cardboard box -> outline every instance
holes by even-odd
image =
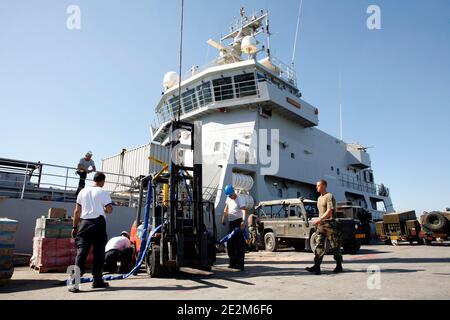
[[[36,220],[35,237],[56,238],[70,238],[71,236],[73,221],[72,219],[58,219],[41,217]]]
[[[48,213],[48,218],[57,218],[62,219],[66,218],[67,214],[67,210],[64,208],[49,208]]]

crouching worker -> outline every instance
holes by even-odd
[[[111,273],[116,273],[118,269],[117,262],[120,262],[120,266],[119,271],[120,274],[125,274],[131,271],[132,267],[133,257],[133,248],[131,243],[129,239],[129,235],[127,231],[122,231],[120,236],[111,238],[106,245],[105,250],[105,258],[104,271]]]
[[[246,209],[244,201],[235,193],[234,188],[230,185],[225,186],[226,203],[222,219],[222,224],[225,225],[229,222],[229,232],[230,232],[239,227],[241,231],[236,233],[227,243],[228,255],[230,259],[229,268],[235,269],[244,270],[245,246],[245,239],[243,233],[245,229],[247,220],[246,215]]]

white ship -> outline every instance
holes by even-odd
[[[164,91],[155,109],[157,124],[152,128],[151,149],[157,151],[159,145],[168,145],[168,125],[179,113],[182,121],[202,121],[202,142],[204,198],[215,202],[216,216],[222,215],[225,199],[224,186],[231,183],[245,198],[250,209],[255,203],[265,200],[302,197],[316,200],[315,182],[319,179],[327,180],[329,189],[335,196],[337,201],[350,202],[368,209],[375,219],[380,219],[384,213],[394,211],[388,188],[375,182],[369,154],[365,148],[359,144],[347,143],[318,129],[319,109],[304,100],[298,87],[294,69],[273,57],[270,50],[269,17],[267,11],[247,17],[242,9],[240,17],[231,28],[230,32],[218,42],[210,39],[207,43],[218,50],[218,57],[204,67],[195,66],[180,80],[175,72],[168,72],[164,78]],[[178,97],[181,82],[181,99]]]

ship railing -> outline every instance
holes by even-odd
[[[1,159],[0,164],[0,195],[12,198],[45,200],[49,201],[76,202],[76,192],[80,178],[76,173],[77,168],[38,162],[31,162],[8,159]],[[128,175],[102,171],[106,176],[104,188],[111,192],[111,197],[115,205],[130,206],[135,204],[135,194],[139,187],[136,178]],[[86,186],[92,185],[94,172],[88,175],[85,181]]]
[[[181,78],[181,82],[182,82],[210,68],[220,65],[220,63],[218,62],[220,59],[220,57],[200,66],[195,65],[191,67],[191,69],[183,74]]]
[[[215,202],[215,200],[217,196],[217,194],[220,189],[218,187],[214,187],[206,186],[208,187],[203,187],[203,200],[208,201]]]
[[[354,177],[345,174],[341,174],[339,180],[342,186],[352,189],[380,196],[389,196],[389,189],[382,184],[378,184],[362,181]]]
[[[181,115],[185,115],[197,110],[208,106],[215,103],[217,104],[224,102],[236,101],[242,98],[260,96],[260,91],[255,74],[255,79],[235,82],[219,85],[212,85],[212,82],[206,82],[201,85],[205,85],[200,89],[195,88],[192,93],[188,94],[184,93],[179,101],[178,96],[169,99],[156,110],[157,122],[153,128],[153,129],[170,120],[173,120],[178,113],[179,109],[179,102],[181,102]]]
[[[278,73],[280,77],[281,78],[287,81],[296,87],[297,85],[296,71],[293,67],[286,64],[279,59],[273,56],[270,56],[270,62],[279,70]]]

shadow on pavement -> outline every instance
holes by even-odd
[[[4,287],[0,287],[0,293],[11,293],[27,291],[38,290],[49,288],[53,288],[57,286],[61,282],[58,280],[54,280],[42,279],[44,280],[36,279],[12,279],[10,283]]]

